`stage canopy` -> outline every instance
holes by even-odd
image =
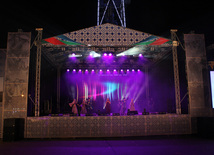
[[[54,65],[68,68],[74,65],[69,59],[72,57],[78,57],[77,63],[79,64],[84,63],[84,60],[80,60],[94,54],[98,57],[105,53],[109,54],[110,53],[116,57],[125,56],[138,57],[140,53],[145,58],[156,61],[164,56],[167,52],[171,51],[171,47],[172,43],[170,39],[165,38],[147,33],[131,29],[108,23],[101,25],[87,28],[67,33],[49,38],[43,39],[42,42],[43,47],[42,50],[45,55]],[[127,65],[131,64],[127,61]]]

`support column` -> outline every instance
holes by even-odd
[[[60,113],[60,76],[61,76],[60,72],[60,68],[57,68],[57,112]]]
[[[42,30],[44,29],[40,28],[37,28],[36,31],[38,31],[37,39],[36,40],[35,45],[37,46],[37,50],[36,65],[36,72],[35,87],[35,115],[37,118],[40,114],[40,80],[41,74],[40,76],[41,72],[41,49],[42,43],[41,45],[42,35]]]
[[[180,90],[179,75],[178,59],[177,54],[177,48],[178,44],[176,38],[176,34],[177,30],[175,29],[171,29],[171,39],[173,42],[172,50],[173,54],[173,59],[174,73],[174,77],[175,91],[176,107],[176,114],[181,114],[181,110],[180,97]]]

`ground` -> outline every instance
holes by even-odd
[[[114,138],[84,139],[40,139],[26,140],[14,142],[0,142],[0,155],[26,154],[30,154],[32,155],[37,154],[41,155],[44,154],[48,155],[49,154],[53,155],[54,154],[84,154],[88,155],[93,154],[100,154],[123,155],[130,154],[134,155],[139,154],[151,155],[149,154],[178,155],[188,154],[197,155],[209,155],[214,154],[214,148],[213,150],[214,143],[214,139],[208,138],[202,138],[194,136],[163,136],[154,137]]]

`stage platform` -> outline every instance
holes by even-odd
[[[163,114],[157,115],[144,115],[122,116],[67,116],[53,117],[49,116],[39,117],[27,117],[26,123],[25,138],[64,138],[87,137],[114,137],[137,136],[160,135],[170,135],[191,134],[191,119],[190,115]]]

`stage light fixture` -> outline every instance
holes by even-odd
[[[121,72],[123,72],[123,69],[121,69]]]
[[[106,52],[105,54],[104,52],[104,56],[107,56]]]
[[[107,72],[109,72],[109,69],[107,69]]]
[[[129,72],[129,69],[127,69],[127,72]]]
[[[81,69],[79,69],[79,72],[81,72]]]
[[[134,69],[132,69],[132,72],[134,72]]]
[[[73,69],[73,72],[77,71],[75,70],[77,69]]]
[[[116,69],[114,69],[114,72],[116,72]]]
[[[100,72],[102,72],[102,69],[100,69]]]
[[[138,72],[140,72],[140,69],[138,69]]]
[[[112,56],[112,53],[109,53],[109,56]]]
[[[67,69],[67,73],[68,72],[71,70]]]
[[[87,72],[88,72],[88,69],[84,70]]]
[[[94,72],[94,69],[92,69],[92,72]]]
[[[140,52],[139,57],[142,57],[142,54]]]

